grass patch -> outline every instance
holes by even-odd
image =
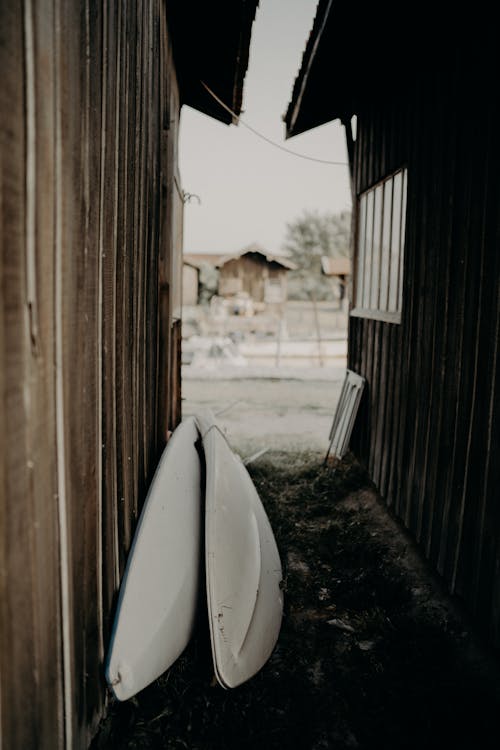
[[[214,683],[206,614],[202,610],[197,633],[188,648],[167,674],[126,704],[112,703],[92,749],[131,750],[150,748],[204,750],[310,750],[358,748],[392,750],[431,748],[493,747],[498,736],[499,693],[468,658],[471,636],[446,603],[437,599],[429,582],[406,562],[407,540],[394,523],[388,534],[387,517],[362,469],[353,459],[321,468],[321,455],[273,453],[250,466],[252,477],[268,513],[279,547],[284,569],[285,609],[280,639],[270,660],[259,674],[237,690],[225,691]]]

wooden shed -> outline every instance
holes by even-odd
[[[140,509],[168,433],[180,420],[180,330],[182,213],[183,200],[176,161],[180,106],[185,102],[229,124],[231,117],[214,106],[199,81],[204,79],[237,113],[240,109],[250,34],[257,0],[240,0],[218,4],[226,22],[222,28],[211,7],[185,0],[104,3],[93,0],[3,0],[0,6],[0,290],[0,746],[9,750],[76,750],[87,748],[107,702],[103,665],[119,585]]]
[[[410,6],[394,2],[371,3],[321,0],[285,120],[289,137],[339,117],[345,125],[350,162],[356,223],[353,290],[349,331],[349,367],[367,378],[367,393],[353,444],[390,507],[412,533],[425,554],[453,592],[465,602],[475,621],[496,647],[500,647],[500,414],[499,346],[500,336],[500,199],[498,126],[500,97],[497,79],[500,54],[491,8],[481,1],[468,9],[426,3]]]
[[[287,296],[287,271],[294,269],[295,265],[285,257],[273,255],[256,243],[255,243],[234,254],[223,257],[218,261],[219,275],[219,283],[218,292],[220,296],[227,298],[245,291],[253,301],[258,303],[279,304],[286,302]]]
[[[346,290],[351,277],[351,267],[352,265],[350,257],[339,257],[321,256],[321,268],[323,274],[337,283],[338,289],[339,299],[342,300],[346,299]]]
[[[183,259],[183,266],[182,289],[182,302],[183,306],[193,306],[198,305],[200,276],[200,270],[198,266]]]

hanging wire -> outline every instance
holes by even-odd
[[[201,197],[196,194],[183,190],[182,193],[182,197],[183,203],[191,203],[192,200],[196,200],[199,205],[201,205]]]
[[[332,161],[318,158],[299,153],[287,148],[280,144],[270,139],[261,133],[244,121],[212,91],[208,85],[202,81],[199,81],[214,100],[229,113],[233,116],[237,124],[241,124],[257,136],[269,144],[288,154],[310,161],[329,165],[342,166],[348,166],[348,162]]]

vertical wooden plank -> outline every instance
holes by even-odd
[[[154,447],[155,465],[164,446],[163,440],[158,441],[159,403],[159,381],[161,377],[159,353],[160,343],[160,324],[159,281],[161,244],[161,158],[163,123],[163,84],[162,61],[163,27],[161,17],[162,0],[156,0],[154,11],[154,41],[157,52],[155,58],[152,92],[152,100],[154,107],[155,139],[152,150],[152,156],[154,173],[153,194],[154,209],[153,246],[153,262],[150,274],[150,294],[155,301],[155,305],[152,315],[154,326],[151,345],[154,350],[154,368],[151,374],[151,392],[154,396],[152,411],[151,438]]]
[[[116,231],[116,147],[115,138],[116,126],[117,44],[117,33],[118,15],[116,6],[105,6],[103,13],[104,24],[103,39],[103,104],[102,108],[101,225],[100,248],[102,267],[101,285],[102,315],[102,391],[103,395],[102,416],[103,510],[104,592],[105,611],[110,615],[114,597],[119,583],[119,562],[117,516],[116,437],[116,411],[115,392],[116,370],[115,346],[116,326]],[[111,622],[107,619],[106,628],[108,633]]]
[[[429,383],[429,393],[422,423],[422,442],[421,495],[417,520],[417,533],[429,557],[432,535],[432,519],[435,495],[434,485],[437,468],[434,457],[440,438],[442,426],[442,406],[444,398],[445,373],[441,365],[443,346],[443,332],[446,327],[443,313],[444,301],[442,280],[446,273],[446,258],[442,249],[446,244],[443,227],[448,228],[448,215],[444,198],[448,183],[447,176],[448,142],[445,136],[443,124],[443,104],[439,96],[438,103],[432,114],[433,126],[431,136],[427,144],[431,162],[434,167],[432,180],[427,192],[430,205],[429,238],[430,248],[428,266],[429,271],[426,282],[429,288],[428,303],[426,307],[426,329],[428,333],[430,356],[426,379]],[[437,80],[432,91],[437,92],[440,84]]]
[[[120,21],[117,44],[117,68],[119,75],[116,93],[117,126],[115,132],[115,142],[116,160],[115,164],[116,266],[116,315],[115,348],[116,375],[115,388],[117,503],[118,514],[117,521],[119,572],[120,580],[123,573],[130,544],[130,527],[128,515],[129,499],[129,461],[127,425],[126,370],[127,364],[126,360],[127,338],[125,334],[128,316],[127,293],[127,201],[128,197],[127,174],[128,146],[128,98],[129,66],[127,41],[129,32],[129,3],[125,0],[120,10]]]
[[[388,364],[392,331],[394,326],[389,324],[380,324],[380,358],[378,366],[379,372],[379,379],[377,415],[377,426],[375,440],[375,450],[376,482],[383,497],[385,497],[387,488],[386,483],[386,464],[384,460],[387,453],[386,446],[390,443],[391,437],[387,427],[387,407],[386,409],[389,380],[393,369]]]
[[[453,321],[450,315],[450,303],[451,277],[453,262],[452,230],[454,217],[454,184],[456,177],[456,153],[457,147],[456,130],[448,130],[448,121],[444,112],[439,125],[445,140],[442,166],[444,199],[441,205],[441,215],[439,223],[439,276],[436,281],[439,297],[439,306],[435,311],[438,324],[438,359],[434,376],[434,393],[437,389],[437,401],[436,424],[429,450],[432,456],[427,477],[427,492],[429,497],[427,515],[427,537],[426,550],[430,560],[437,566],[445,497],[443,490],[444,473],[443,467],[447,468],[449,439],[448,422],[448,413],[451,406],[450,395],[448,391],[448,338]]]
[[[135,379],[135,349],[134,332],[136,311],[134,294],[135,274],[135,232],[136,194],[135,187],[137,164],[135,159],[137,111],[136,104],[137,48],[137,10],[135,0],[129,0],[127,6],[126,56],[128,69],[125,100],[126,136],[125,182],[126,204],[123,251],[124,255],[123,290],[123,338],[122,342],[123,392],[123,399],[119,408],[123,422],[123,470],[124,504],[122,516],[120,520],[124,551],[128,552],[137,515],[135,442],[135,426],[136,420],[134,387]]]
[[[147,159],[147,168],[149,177],[148,190],[148,245],[145,325],[147,338],[145,412],[146,410],[147,440],[145,455],[146,479],[148,486],[156,467],[159,456],[159,452],[156,441],[156,390],[158,311],[158,256],[159,252],[158,241],[158,175],[159,163],[157,158],[161,124],[159,110],[158,85],[158,55],[150,56],[149,81],[149,92],[148,96],[150,116],[149,125],[150,137],[148,142]],[[150,5],[148,22],[149,26],[148,32],[150,47],[157,50],[159,46],[159,22],[157,1],[153,0]]]
[[[77,683],[80,693],[78,710],[79,732],[82,744],[89,741],[101,716],[105,699],[101,671],[103,655],[102,550],[100,511],[102,476],[100,470],[101,440],[99,407],[100,401],[100,377],[98,347],[100,335],[97,307],[99,296],[99,186],[100,140],[96,130],[100,132],[102,19],[99,7],[91,0],[86,0],[80,10],[80,81],[81,91],[80,152],[74,175],[79,188],[76,199],[73,241],[78,250],[72,299],[71,330],[68,334],[68,345],[78,347],[78,355],[69,350],[68,359],[77,370],[73,375],[73,384],[67,398],[75,412],[71,423],[71,480],[73,501],[78,509],[73,527],[73,551],[79,550],[80,561],[74,569],[74,589],[79,592],[78,607],[74,612],[78,663]],[[79,361],[86,362],[86,367],[79,367]],[[86,502],[81,510],[81,496]]]
[[[142,488],[142,456],[140,438],[141,431],[139,394],[140,388],[140,360],[141,352],[140,329],[141,304],[140,291],[142,287],[141,262],[141,233],[142,229],[141,218],[142,192],[141,138],[143,123],[143,54],[144,50],[143,37],[143,4],[135,2],[136,26],[136,62],[134,87],[136,95],[134,145],[134,161],[136,166],[134,176],[134,218],[132,283],[131,287],[133,304],[132,305],[133,322],[132,337],[133,346],[132,353],[132,396],[131,407],[133,415],[132,450],[132,458],[134,470],[133,512],[135,521],[139,511],[139,498]]]
[[[75,298],[79,291],[78,268],[84,245],[82,198],[84,184],[82,178],[82,129],[84,115],[80,107],[75,109],[70,103],[74,96],[77,102],[82,102],[82,81],[81,53],[85,43],[81,33],[81,7],[58,0],[55,4],[54,31],[55,99],[55,243],[54,251],[55,295],[54,321],[55,325],[57,456],[61,577],[62,641],[64,683],[65,725],[65,747],[81,746],[87,739],[87,726],[85,712],[85,644],[78,625],[84,604],[82,594],[86,575],[80,519],[81,487],[78,480],[81,469],[80,444],[84,436],[75,432],[74,403],[79,389],[81,353],[75,345],[75,322],[81,311],[75,308]],[[76,455],[75,465],[71,459]]]
[[[500,291],[497,285],[496,296],[496,321],[494,331],[495,350],[491,370],[492,381],[495,385],[491,392],[488,412],[486,454],[488,459],[485,468],[485,474],[482,527],[483,533],[478,581],[479,592],[477,599],[479,603],[487,601],[483,611],[489,615],[489,634],[496,648],[500,646],[500,512],[498,500],[498,487],[500,483],[500,464],[496,459],[500,451],[500,421],[498,417],[500,357]]]
[[[32,389],[28,433],[29,462],[32,467],[32,513],[35,557],[33,567],[35,582],[35,597],[34,638],[37,650],[35,670],[39,675],[37,704],[40,713],[38,746],[50,748],[62,744],[63,709],[63,688],[60,644],[61,636],[61,599],[58,585],[60,556],[58,542],[62,531],[58,528],[57,495],[55,385],[52,364],[54,356],[54,257],[54,192],[46,188],[54,183],[54,113],[55,85],[52,58],[54,38],[54,18],[52,2],[25,2],[26,75],[27,79],[25,116],[28,123],[32,119],[33,139],[28,138],[26,156],[34,164],[27,172],[27,201],[32,203],[32,226],[27,228],[26,249],[34,255],[27,265],[33,274],[34,294],[28,289],[28,307],[30,312],[31,344],[30,380]],[[32,49],[27,38],[31,34]]]
[[[3,476],[4,481],[0,489],[0,511],[3,523],[0,529],[0,549],[2,598],[0,602],[1,624],[0,631],[2,744],[13,747],[35,747],[38,730],[37,692],[32,670],[35,661],[33,588],[33,561],[31,557],[30,516],[28,511],[31,495],[26,436],[29,415],[23,389],[29,387],[28,364],[28,347],[29,337],[24,306],[26,277],[25,260],[25,192],[26,186],[24,98],[23,22],[22,5],[7,2],[2,5],[0,31],[0,62],[2,66],[2,85],[0,89],[0,153],[1,238],[0,253],[2,292],[0,297],[3,342],[2,357],[1,427]],[[18,718],[27,702],[34,708],[21,723]],[[19,586],[12,587],[11,582],[19,577]],[[26,550],[29,563],[26,567]]]
[[[441,486],[444,499],[438,561],[438,571],[448,577],[454,558],[454,528],[458,503],[454,478],[456,462],[464,459],[460,456],[462,443],[461,400],[462,380],[465,374],[461,366],[464,342],[464,319],[466,307],[466,279],[467,255],[463,227],[467,226],[468,233],[469,221],[465,193],[467,188],[462,181],[461,141],[459,138],[457,157],[457,179],[455,183],[455,207],[453,219],[453,258],[450,277],[450,305],[448,313],[454,325],[450,327],[447,343],[447,365],[450,375],[448,379],[448,393],[449,405],[446,416],[448,453],[446,462],[443,466],[444,481]]]
[[[407,467],[406,462],[412,437],[412,413],[414,409],[412,386],[412,370],[415,361],[414,342],[411,338],[416,312],[416,291],[414,287],[415,269],[419,250],[416,246],[414,233],[410,231],[405,234],[405,263],[403,285],[403,305],[401,323],[401,367],[400,396],[397,435],[395,487],[395,511],[408,524],[407,512],[408,508],[406,491],[407,485]],[[416,214],[418,207],[419,168],[418,137],[415,121],[419,108],[419,92],[412,91],[411,96],[409,116],[407,122],[408,186],[408,199],[407,226],[415,228]]]
[[[370,367],[371,374],[370,379],[371,392],[370,403],[371,417],[370,415],[371,435],[370,450],[369,471],[377,485],[379,481],[379,467],[378,463],[379,453],[378,446],[376,442],[380,415],[380,369],[381,341],[384,325],[379,321],[371,321],[372,337],[372,357]]]
[[[142,80],[141,95],[141,124],[139,157],[140,161],[139,204],[138,273],[137,291],[138,295],[138,314],[136,334],[138,341],[137,383],[138,433],[138,475],[139,479],[138,498],[143,498],[147,482],[146,476],[147,472],[146,466],[147,462],[146,449],[147,442],[145,416],[146,412],[146,387],[145,380],[146,340],[145,336],[146,320],[147,258],[147,215],[148,211],[147,174],[147,150],[149,138],[149,43],[148,4],[140,4],[141,12],[141,76]]]
[[[373,321],[365,319],[363,328],[364,340],[363,346],[365,354],[364,353],[363,371],[359,374],[363,375],[366,379],[364,398],[365,406],[365,417],[364,421],[365,427],[363,435],[363,454],[368,470],[371,456],[371,448],[372,440],[371,436],[372,416],[372,384],[371,380],[372,374],[373,344]]]
[[[425,323],[430,319],[426,316],[430,295],[430,271],[431,257],[436,255],[434,248],[434,236],[431,231],[430,215],[432,211],[425,196],[432,188],[433,172],[432,153],[427,146],[432,139],[431,129],[433,124],[432,117],[423,115],[424,125],[415,130],[415,152],[414,163],[418,165],[418,176],[414,180],[413,196],[416,206],[411,222],[413,254],[415,259],[412,269],[413,314],[409,332],[411,342],[412,358],[409,367],[409,407],[407,419],[409,423],[407,449],[404,460],[407,477],[405,495],[405,523],[420,542],[419,516],[420,504],[423,499],[421,495],[421,451],[425,426],[424,422],[429,398],[429,359],[432,350],[429,346],[430,335]],[[419,111],[425,112],[425,105],[422,100],[416,105]]]
[[[462,502],[464,513],[458,572],[459,590],[464,590],[468,599],[472,599],[475,612],[498,643],[498,628],[499,602],[496,593],[500,568],[494,559],[499,536],[499,513],[495,495],[498,479],[495,457],[498,453],[498,418],[494,415],[498,408],[498,363],[500,303],[500,291],[497,281],[500,275],[500,265],[493,238],[498,235],[498,214],[499,190],[491,166],[498,157],[498,145],[494,136],[495,121],[491,106],[485,126],[485,135],[477,163],[481,165],[480,183],[484,192],[483,199],[478,206],[482,212],[477,221],[481,227],[478,315],[475,321],[475,360],[476,364],[472,410],[469,426],[469,444]]]
[[[463,372],[460,393],[460,415],[461,427],[453,483],[457,503],[453,532],[453,553],[449,566],[450,587],[472,602],[475,598],[471,589],[473,581],[473,555],[475,540],[477,512],[476,489],[484,470],[484,449],[481,456],[472,448],[472,444],[484,444],[484,429],[474,433],[476,412],[479,405],[476,399],[479,370],[485,363],[479,361],[479,347],[481,314],[476,319],[465,313],[463,321],[463,342],[461,368]],[[483,311],[483,282],[485,267],[484,244],[481,240],[481,229],[488,182],[488,166],[489,156],[481,158],[484,145],[484,123],[470,122],[464,130],[462,158],[469,177],[464,197],[466,204],[464,215],[463,233],[466,256],[465,268],[466,288],[464,306]],[[474,489],[468,493],[469,478],[473,478]],[[481,147],[471,148],[471,143],[475,143],[482,139]],[[471,464],[472,454],[476,461]],[[475,247],[475,252],[471,253],[471,247]],[[459,567],[460,559],[463,564]]]
[[[391,453],[388,458],[389,466],[387,497],[389,505],[394,507],[399,499],[399,487],[398,483],[400,475],[399,457],[400,433],[401,424],[400,415],[406,395],[403,389],[404,376],[403,365],[403,350],[406,332],[405,327],[405,317],[407,302],[407,298],[403,297],[401,324],[394,326],[394,345],[392,350],[393,354],[391,365],[394,370],[394,388],[391,398],[390,430],[391,440],[387,451]],[[397,114],[392,114],[393,120],[392,129],[394,142],[393,149],[393,169],[405,164],[409,168],[408,159],[411,136],[411,98],[409,94],[402,99],[398,99]],[[406,273],[406,290],[410,289]]]
[[[403,395],[402,382],[403,378],[402,367],[403,334],[400,325],[394,331],[394,341],[392,349],[392,355],[393,381],[391,399],[391,412],[388,416],[390,424],[389,430],[390,438],[390,443],[387,449],[389,454],[388,460],[389,464],[387,499],[389,506],[394,506],[398,499],[398,478],[399,474],[398,455],[400,421],[399,417]]]
[[[405,264],[404,274],[406,278],[402,324],[404,332],[404,398],[399,429],[399,440],[400,444],[399,457],[400,480],[398,492],[398,513],[408,528],[411,520],[411,494],[413,475],[409,476],[412,450],[415,443],[415,422],[418,418],[417,394],[418,390],[416,367],[418,359],[416,334],[421,306],[420,303],[419,266],[427,249],[422,245],[421,220],[421,204],[418,199],[419,192],[422,188],[423,176],[419,167],[421,142],[419,129],[412,123],[409,146],[408,177],[408,204],[407,225],[412,231],[406,233]],[[412,107],[414,114],[419,112],[422,100],[420,87],[413,92]]]
[[[170,44],[162,34],[165,41],[162,47],[163,56],[162,73],[165,78],[162,88],[164,99],[161,104],[162,109],[161,114],[163,125],[161,151],[161,201],[160,220],[161,224],[159,274],[160,321],[159,342],[159,360],[158,441],[161,445],[166,439],[167,432],[171,427],[172,422],[171,407],[172,409],[170,386],[172,374],[171,370],[172,332],[171,328],[172,314],[171,282],[172,278],[173,228],[172,220],[173,214],[173,171],[170,167],[175,157],[174,146],[175,133],[171,126],[175,124],[176,111],[174,94],[172,89],[176,84],[171,72],[172,60],[172,52]],[[162,22],[166,29],[165,8],[162,2]]]
[[[100,668],[104,655],[104,613],[102,527],[102,402],[101,355],[102,345],[101,270],[102,266],[100,245],[101,227],[101,152],[103,77],[103,7],[92,0],[86,0],[85,13],[86,62],[85,77],[86,115],[84,149],[84,253],[80,268],[81,308],[86,311],[84,316],[78,315],[79,324],[82,328],[81,339],[83,346],[82,356],[88,365],[81,377],[79,392],[86,437],[78,447],[82,454],[81,462],[80,491],[85,487],[84,525],[85,535],[85,613],[87,692],[88,696],[87,717],[90,727],[103,708],[103,689]],[[83,430],[83,423],[75,427]],[[75,455],[74,464],[79,463]]]

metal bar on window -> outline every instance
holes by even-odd
[[[379,310],[384,311],[388,311],[390,269],[391,261],[390,253],[391,249],[392,210],[393,179],[390,178],[384,182],[384,193],[382,237],[381,268]]]
[[[358,246],[356,273],[355,305],[358,307],[362,306],[363,301],[364,269],[365,260],[366,238],[367,204],[366,193],[359,198],[359,223]]]
[[[400,233],[400,250],[398,258],[398,297],[397,310],[401,313],[403,298],[403,279],[404,257],[405,239],[406,217],[407,195],[407,171],[405,168],[402,172],[402,193],[401,210]]]
[[[366,238],[364,266],[363,294],[361,307],[366,310],[370,305],[370,297],[372,266],[373,232],[374,214],[374,191],[372,190],[367,193],[367,209]]]

